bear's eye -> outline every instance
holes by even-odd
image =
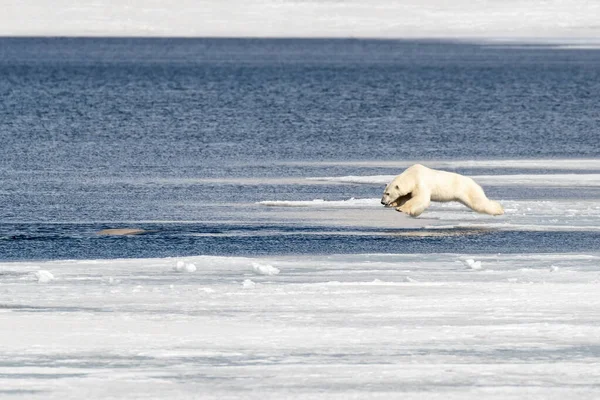
[[[399,190],[399,186],[397,184],[395,187],[396,190]]]

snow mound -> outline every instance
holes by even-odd
[[[52,273],[46,270],[39,270],[34,274],[37,279],[38,283],[47,283],[52,281],[55,280],[55,279]]]
[[[256,286],[256,283],[249,279],[245,279],[242,284],[242,287],[246,289],[253,288]]]
[[[476,261],[472,259],[465,259],[467,260],[462,260],[463,264],[469,269],[475,270],[479,270],[482,268],[481,263],[481,261]]]
[[[106,283],[110,285],[116,285],[122,282],[120,281],[122,280],[115,278],[111,276],[107,278]]]
[[[262,275],[266,275],[270,276],[279,274],[280,270],[277,268],[267,264],[261,264],[254,262],[252,264],[253,271],[257,274]]]
[[[173,270],[177,272],[194,272],[198,269],[197,268],[194,263],[186,263],[182,261],[178,261],[176,265],[176,266],[173,267]]]

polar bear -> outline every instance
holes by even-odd
[[[471,178],[454,173],[432,169],[419,164],[415,164],[407,169],[386,186],[381,202],[385,207],[396,207],[397,211],[408,214],[413,217],[417,217],[429,206],[431,201],[444,202],[457,201],[478,212],[494,215],[501,215],[505,212],[500,204],[487,198],[482,188],[475,182]]]

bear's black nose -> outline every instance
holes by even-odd
[[[382,199],[381,203],[382,205],[386,205],[386,204]]]

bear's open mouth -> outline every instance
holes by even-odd
[[[409,193],[399,197],[395,200],[389,203],[386,207],[399,207],[406,203],[406,202],[412,198],[412,193]]]

